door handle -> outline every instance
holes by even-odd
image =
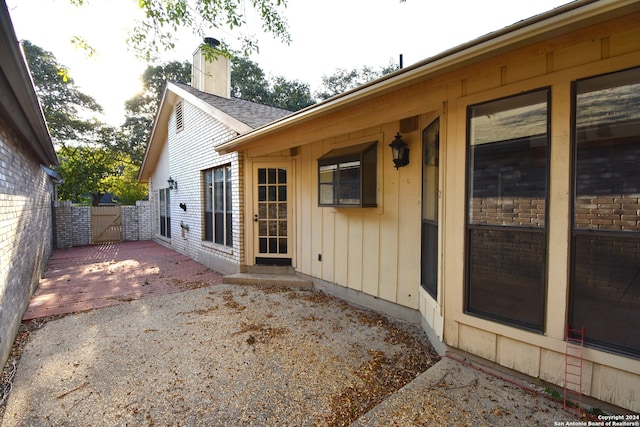
[[[256,214],[254,214],[254,222],[258,222],[259,221],[258,219],[258,215]]]

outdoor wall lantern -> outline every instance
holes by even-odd
[[[169,185],[169,189],[174,190],[174,189],[177,190],[178,188],[178,182],[176,181],[170,176],[170,177],[167,181]]]
[[[398,132],[393,142],[389,146],[391,147],[393,160],[396,169],[406,166],[409,162],[409,150],[408,145],[401,137],[400,133]]]

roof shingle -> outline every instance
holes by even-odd
[[[210,105],[231,116],[254,129],[267,124],[288,115],[292,113],[291,111],[261,104],[233,97],[229,99],[197,90],[186,84],[180,83],[173,83],[176,85]]]

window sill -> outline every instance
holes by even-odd
[[[234,248],[221,245],[207,241],[201,241],[202,247],[221,253],[223,253],[227,255],[234,255]]]

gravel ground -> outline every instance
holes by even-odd
[[[562,404],[548,399],[538,394],[544,392],[543,387],[526,383],[527,390],[499,378],[469,367],[466,363],[445,357],[424,373],[352,424],[351,427],[427,426],[546,426],[573,425],[579,421],[575,412],[564,413]]]
[[[256,425],[265,426],[348,425],[384,399],[433,365],[437,359],[424,334],[417,327],[392,321],[376,313],[351,306],[340,300],[321,293],[288,289],[215,285],[176,294],[144,299],[52,320],[35,332],[24,347],[1,426],[93,426],[152,425],[175,426]]]

